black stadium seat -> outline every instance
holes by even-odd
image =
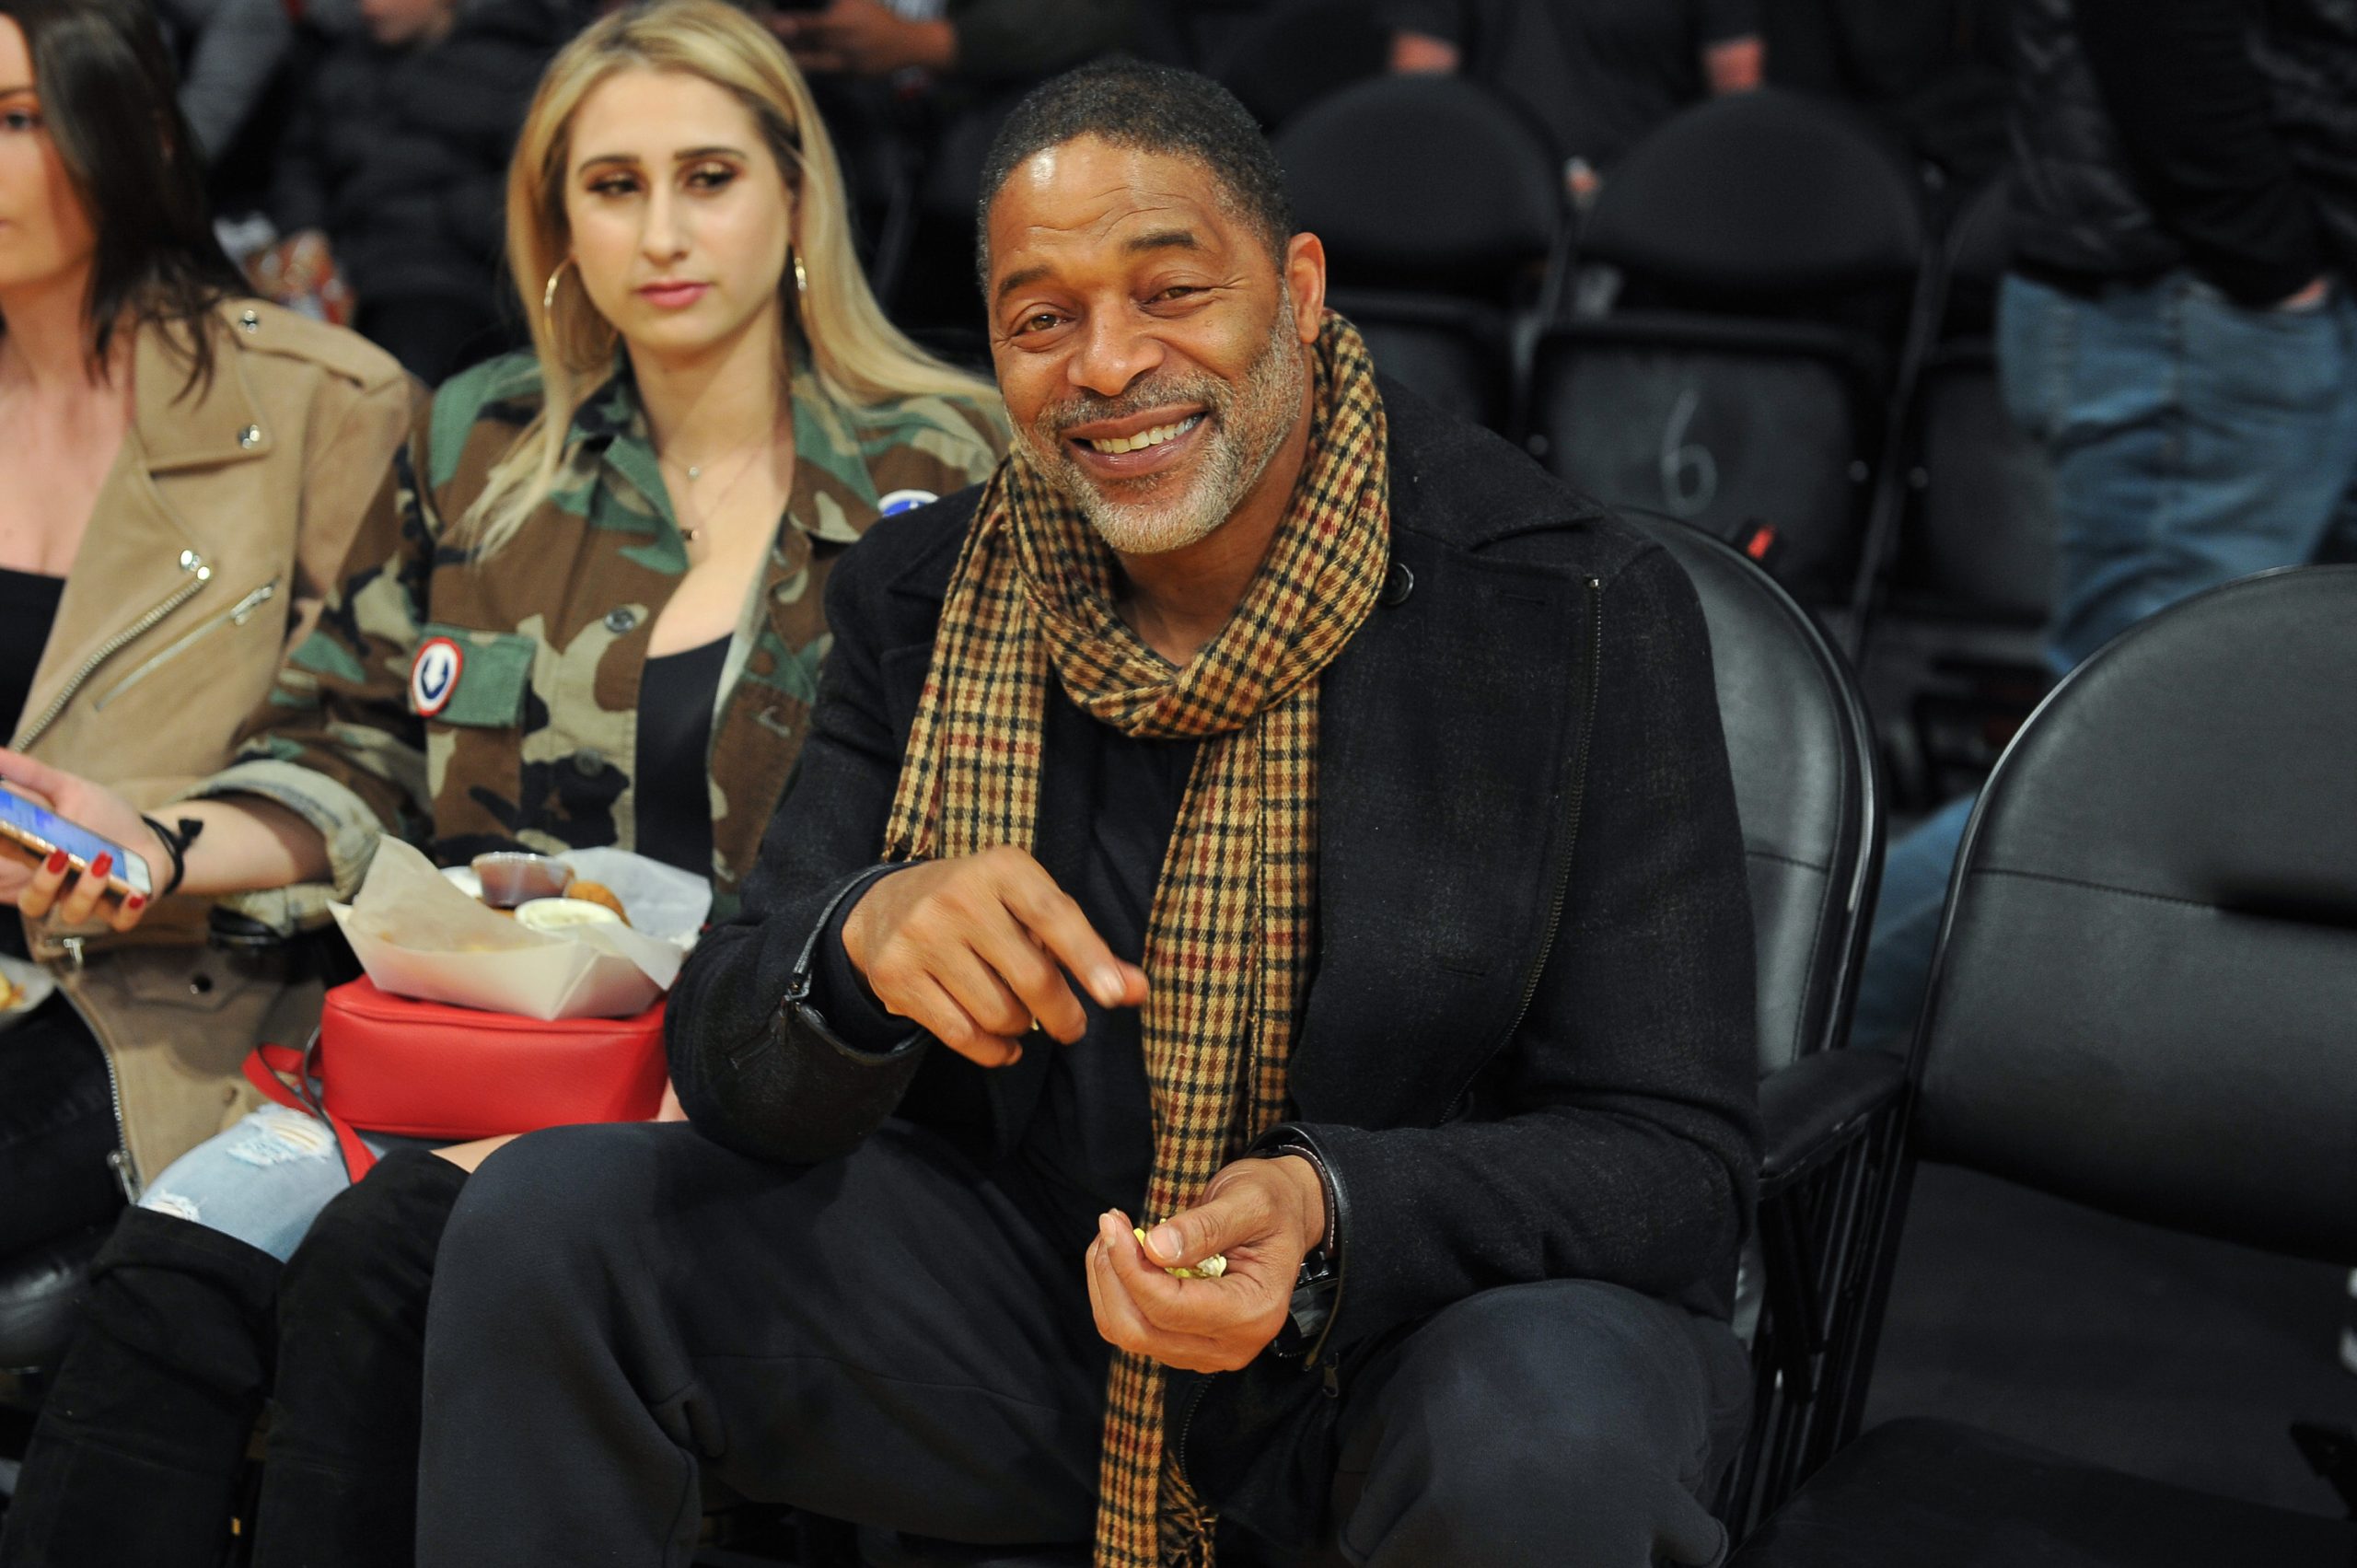
[[[1994,296],[2008,259],[2009,185],[2002,179],[1984,187],[1959,213],[1946,240],[1947,321],[1927,361],[1919,385],[1914,512],[1900,558],[1900,592],[1942,602],[1961,615],[2014,625],[2042,626],[2049,606],[2055,565],[2052,482],[2044,456],[2013,423],[2002,405],[1995,366]]]
[[[1653,133],[1610,171],[1579,236],[1581,266],[1617,269],[1621,284],[1610,308],[1554,326],[1539,342],[1532,375],[1531,446],[1555,471],[1611,504],[1665,511],[1728,539],[1765,527],[1776,531],[1772,568],[1806,603],[1848,605],[1856,596],[1860,550],[1871,513],[1896,491],[1880,468],[1897,398],[1910,379],[1929,296],[1923,221],[1918,191],[1899,159],[1846,110],[1794,94],[1768,89],[1713,100],[1683,112]]]
[[[32,1407],[79,1323],[81,1302],[87,1287],[89,1264],[114,1226],[110,1220],[0,1260],[0,1405]]]
[[[1719,1511],[1736,1528],[1782,1500],[1803,1471],[1850,1434],[1856,1353],[1867,1303],[1862,1262],[1882,1225],[1895,1179],[1898,1063],[1880,1053],[1831,1051],[1845,1036],[1881,862],[1884,822],[1871,730],[1849,667],[1809,614],[1760,567],[1733,548],[1681,523],[1635,517],[1670,550],[1695,587],[1711,634],[1714,677],[1745,842],[1754,923],[1764,1144],[1759,1249],[1744,1260],[1760,1290],[1745,1289],[1736,1326],[1748,1329],[1756,1377],[1750,1435],[1729,1472]]]
[[[1321,238],[1329,261],[1329,303],[1361,327],[1377,365],[1455,413],[1502,429],[1513,412],[1515,319],[1538,304],[1567,220],[1560,170],[1542,134],[1516,108],[1475,84],[1453,76],[1399,75],[1367,81],[1326,98],[1298,116],[1276,136],[1300,227]]]
[[[2007,260],[2008,187],[2002,179],[1984,187],[1960,210],[1945,242],[1947,288],[1942,330],[1927,356],[1910,416],[1908,502],[1884,604],[1873,620],[1865,662],[1866,679],[1895,752],[1894,779],[1906,805],[1925,808],[1973,789],[2050,683],[2041,647],[2056,575],[2056,524],[2051,470],[2045,454],[2013,423],[2001,400],[1994,350],[1994,299]]]
[[[1766,572],[1736,550],[1686,525],[1631,515],[1670,551],[1695,587],[1709,628],[1718,699],[1744,834],[1754,920],[1759,1007],[1759,1070],[1764,1077],[1841,1039],[1880,863],[1883,819],[1877,795],[1871,730],[1848,667],[1810,617]]]
[[[2343,1267],[2357,1256],[2357,823],[2349,782],[2357,776],[2357,567],[2322,567],[2262,575],[2201,595],[2129,631],[2068,677],[2014,739],[1988,782],[1964,844],[1911,1069],[1917,1086],[1910,1156],[1957,1164],[2131,1219]],[[1883,1426],[1840,1455],[1736,1557],[1736,1568],[2212,1567],[2345,1568],[2357,1559],[2357,1521],[2324,1519],[2128,1474],[1941,1421],[1913,1419]]]

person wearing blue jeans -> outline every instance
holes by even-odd
[[[2269,308],[2242,306],[2187,271],[2140,287],[2119,287],[2086,299],[2030,277],[2008,276],[2000,294],[1997,356],[2007,411],[2052,459],[2059,531],[2059,580],[2044,654],[2054,674],[2062,675],[2135,621],[2206,588],[2260,571],[2313,561],[2332,531],[2357,466],[2357,303],[2336,285],[2311,306]],[[1942,807],[1889,847],[1852,1028],[1856,1044],[1903,1046],[1924,994],[1950,873],[1976,797],[1965,796]]]
[[[283,1262],[291,1257],[322,1208],[351,1184],[334,1133],[328,1124],[300,1110],[267,1104],[168,1165],[139,1200],[139,1207],[202,1225],[244,1242]],[[359,1140],[379,1158],[402,1146],[432,1151],[447,1144],[364,1131]]]
[[[2059,676],[2141,619],[2205,589],[2259,571],[2305,563],[2357,537],[2349,494],[2357,470],[2357,308],[2343,281],[2357,252],[2357,197],[2311,172],[2357,162],[2357,108],[2323,99],[2278,41],[2297,38],[2304,56],[2357,73],[2357,10],[2341,0],[2294,0],[2254,24],[2233,0],[2198,0],[2157,10],[2131,0],[2024,0],[2014,13],[2021,77],[2013,130],[2013,266],[1998,297],[1997,365],[2008,412],[2051,461],[2059,533],[2058,580],[2044,652]],[[1889,848],[1851,1032],[1853,1043],[1904,1048],[1924,995],[1950,875],[1974,802],[1953,800]]]

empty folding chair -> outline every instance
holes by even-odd
[[[2349,782],[2357,776],[2357,567],[2322,567],[2264,575],[2199,596],[2127,632],[2063,680],[2007,750],[1982,792],[1952,887],[1938,958],[1910,1068],[1916,1086],[1910,1156],[1957,1164],[2132,1219],[2339,1266],[2357,1258],[2357,823]],[[2009,1568],[2041,1562],[2082,1568],[2345,1568],[2357,1559],[2357,1521],[2315,1516],[2127,1473],[1944,1420],[1910,1418],[1880,1425],[1833,1458],[1736,1558],[1736,1568]]]
[[[1357,323],[1378,366],[1468,420],[1504,429],[1513,402],[1514,326],[1517,314],[1536,308],[1566,220],[1559,168],[1540,132],[1513,106],[1475,84],[1450,76],[1404,75],[1377,78],[1333,94],[1299,114],[1274,140],[1287,174],[1298,226],[1322,238],[1329,262],[1329,304]]]
[[[1893,414],[1924,334],[1926,250],[1919,194],[1902,162],[1846,110],[1799,95],[1771,89],[1713,100],[1685,111],[1652,134],[1610,170],[1579,236],[1581,264],[1608,263],[1621,279],[1611,308],[1554,326],[1539,342],[1532,375],[1531,446],[1558,474],[1611,504],[1661,510],[1725,538],[1755,538],[1780,578],[1813,606],[1852,602],[1869,517],[1896,493],[1879,468]]]

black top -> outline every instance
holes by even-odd
[[[1709,94],[1701,60],[1704,49],[1759,33],[1757,0],[1385,0],[1376,12],[1383,27],[1434,37],[1457,47],[1460,73],[1516,100],[1548,127],[1562,157],[1581,157],[1597,168],[1607,167],[1662,120]]]
[[[55,618],[64,584],[62,577],[0,568],[0,721],[5,721],[5,733],[12,737],[24,721],[23,709]]]
[[[1076,901],[1117,956],[1139,962],[1164,860],[1199,748],[1197,741],[1134,739],[1085,714],[1053,685],[1046,709],[1039,843],[1045,869]],[[1089,1022],[1086,1034],[1074,1047],[1060,1047],[1016,1161],[1035,1185],[1050,1231],[1079,1252],[1094,1234],[1097,1215],[1114,1206],[1138,1219],[1154,1156],[1150,1087],[1143,1057],[1141,1009],[1126,1007],[1106,1012],[1075,984]]]
[[[2323,271],[2327,261],[2316,210],[2277,127],[2278,110],[2249,49],[2250,7],[2232,0],[2156,6],[2140,0],[2078,0],[2075,13],[2080,41],[2134,170],[2140,191],[2197,271],[2239,301],[2266,305],[2295,293]]]
[[[709,879],[713,874],[713,841],[708,757],[712,719],[730,641],[726,635],[699,647],[648,659],[644,667],[638,713],[635,819],[637,853]]]
[[[13,737],[24,721],[24,706],[52,629],[64,584],[62,577],[0,568],[0,733]],[[27,956],[20,921],[0,918],[0,952],[18,958]]]
[[[1083,714],[1058,685],[1051,685],[1045,714],[1037,845],[1045,871],[1075,900],[1117,957],[1141,961],[1155,889],[1199,747],[1198,742],[1133,738]],[[1117,1207],[1137,1218],[1152,1165],[1151,1095],[1143,1057],[1141,1010],[1102,1010],[1076,982],[1073,985],[1088,1018],[1084,1039],[1066,1048],[1040,1036],[1026,1047],[1053,1051],[1049,1075],[1015,1159],[1012,1188],[1032,1195],[1034,1218],[1077,1254],[1094,1235],[1097,1214]],[[849,1043],[881,1052],[909,1033],[909,1023],[882,1012],[842,955],[839,923],[828,940],[812,1001]]]

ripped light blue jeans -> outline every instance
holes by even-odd
[[[327,1124],[300,1112],[271,1103],[178,1158],[159,1174],[140,1200],[140,1206],[197,1223],[241,1240],[284,1261],[292,1254],[320,1211],[350,1184],[333,1132]],[[429,1149],[447,1146],[446,1143],[362,1132],[360,1140],[379,1156],[403,1145]]]

